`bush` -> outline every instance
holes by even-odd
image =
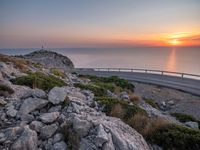
[[[107,83],[113,83],[117,86],[122,87],[120,88],[127,89],[133,91],[134,91],[135,86],[127,80],[120,78],[116,76],[106,77],[100,77],[88,75],[79,75],[79,77],[85,77],[90,79],[91,81],[96,83],[100,82]]]
[[[112,109],[110,113],[110,116],[119,118],[123,118],[124,116],[124,111],[121,105],[120,104],[116,104]]]
[[[46,91],[48,91],[54,87],[56,86],[61,87],[61,86],[65,86],[66,84],[65,82],[55,77],[50,75],[46,75],[41,73],[31,73],[26,76],[20,77],[19,77],[11,81],[15,84],[28,86],[32,88],[37,88],[42,89]]]
[[[93,92],[95,96],[103,96],[107,95],[107,90],[106,89],[93,84],[85,84],[78,83],[74,84],[74,86],[79,88],[83,90],[89,90]]]
[[[123,114],[123,116],[121,119],[122,119],[126,122],[128,120],[133,116],[138,113],[140,113],[144,115],[147,115],[146,111],[139,107],[135,105],[130,105],[126,102],[115,98],[107,97],[96,97],[96,102],[97,100],[100,104],[104,105],[104,109],[103,110],[107,115],[112,116],[113,112],[114,112],[118,111],[116,109],[117,106],[119,109],[119,104],[122,109],[120,113],[121,114]],[[118,115],[121,116],[122,116],[122,115]],[[122,112],[123,109],[123,113]]]
[[[163,147],[163,149],[167,150],[170,149],[191,150],[195,150],[200,149],[200,130],[192,129],[178,125],[171,125],[164,126],[154,132],[153,133],[148,139],[153,143],[155,143]]]
[[[185,122],[191,121],[194,122],[198,122],[199,128],[200,126],[200,121],[195,118],[192,116],[187,114],[179,113],[171,113],[172,116],[177,117],[175,118],[179,120],[179,121],[184,123]]]
[[[154,100],[150,99],[145,99],[145,102],[152,106],[154,108],[158,109],[158,106]]]
[[[9,95],[14,93],[14,90],[9,87],[6,85],[0,84],[0,96],[8,97]]]
[[[140,97],[136,95],[130,94],[129,93],[130,100],[132,103],[137,104],[140,102]]]
[[[63,70],[56,68],[51,68],[50,71],[51,73],[57,76],[64,78],[65,76],[65,74]]]
[[[149,117],[139,113],[135,115],[129,119],[128,124],[136,130],[146,138],[150,135],[152,135],[152,133],[163,126],[167,125],[168,124],[165,120],[158,118],[149,118]]]

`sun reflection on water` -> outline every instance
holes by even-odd
[[[175,73],[176,69],[176,49],[174,48],[172,48],[169,55],[169,58],[168,58],[166,67],[167,71],[174,71]]]

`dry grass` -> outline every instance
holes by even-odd
[[[121,87],[117,86],[115,86],[114,91],[115,94],[119,96],[119,95],[122,91]]]
[[[12,63],[18,68],[23,71],[27,71],[27,67],[28,69],[27,65],[31,63],[31,62],[22,58],[20,58],[9,56],[4,55],[0,54],[0,61],[7,63],[11,62]]]
[[[129,93],[130,100],[132,103],[137,104],[140,102],[140,97],[138,95],[130,94]]]
[[[110,116],[117,117],[117,118],[121,118],[122,119],[123,118],[125,113],[121,105],[120,104],[116,104],[113,108],[110,113]]]
[[[152,135],[153,132],[162,127],[168,125],[168,122],[160,118],[148,118],[148,117],[141,114],[137,114],[135,115],[129,120],[128,124],[131,126],[146,138],[151,135]]]

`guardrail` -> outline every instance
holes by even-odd
[[[74,70],[81,71],[98,71],[113,72],[130,72],[145,73],[153,74],[168,75],[175,76],[183,78],[187,78],[198,79],[200,80],[200,75],[191,74],[187,73],[174,72],[170,71],[157,70],[149,69],[140,69],[124,68],[77,68]]]

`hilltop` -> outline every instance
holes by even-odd
[[[24,55],[24,58],[32,61],[36,63],[39,63],[45,66],[49,67],[53,67],[63,69],[67,71],[68,70],[70,70],[74,68],[74,65],[72,61],[66,56],[64,56],[55,52],[51,51],[43,50],[38,50],[26,55]]]

